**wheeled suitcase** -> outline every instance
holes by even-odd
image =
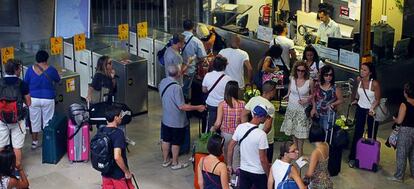
[[[366,138],[362,138],[358,140],[356,147],[356,154],[355,167],[362,169],[371,170],[371,171],[376,172],[378,169],[379,164],[380,160],[380,153],[381,143],[378,141],[372,138],[373,139]],[[374,136],[374,132],[375,130],[373,126],[372,132],[372,136]],[[375,121],[372,123],[375,124]]]
[[[329,145],[329,152],[328,167],[328,171],[331,177],[332,176],[337,176],[341,170],[342,156],[342,154],[344,146],[340,144],[339,143],[339,135],[338,135],[341,131],[340,127],[335,125],[336,117],[336,113],[333,111],[328,114],[328,124],[330,120],[331,125],[332,124],[326,133],[326,140],[324,141],[327,141]]]
[[[55,112],[52,118],[44,129],[43,131],[42,152],[42,163],[57,164],[62,157],[66,153],[67,141],[67,118],[65,115]]]
[[[87,162],[89,160],[90,144],[90,134],[89,129],[90,127],[88,123],[84,123],[80,126],[78,126],[72,122],[69,118],[68,122],[67,133],[68,138],[67,145],[68,158],[70,162],[76,162],[83,161]]]

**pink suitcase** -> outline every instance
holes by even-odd
[[[381,144],[380,142],[375,140],[376,139],[368,139],[362,138],[358,140],[356,148],[356,158],[355,167],[363,169],[370,170],[374,172],[377,172],[380,160],[380,154]],[[374,130],[373,128],[373,132],[372,136],[374,136]]]
[[[76,125],[75,126],[69,118],[68,123],[68,128],[67,133],[68,137],[67,146],[67,150],[68,158],[70,162],[78,162],[82,161],[87,162],[89,159],[90,146],[90,142],[89,123],[84,123],[79,129]]]

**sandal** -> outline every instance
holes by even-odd
[[[169,166],[173,163],[172,162],[171,160],[167,161],[162,163],[162,167],[164,167],[164,168]]]
[[[177,170],[188,167],[190,165],[187,163],[177,163],[179,164],[173,165],[171,167],[172,170]]]

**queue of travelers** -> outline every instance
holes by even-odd
[[[202,132],[215,132],[209,139],[207,145],[208,154],[195,164],[195,169],[198,173],[197,182],[200,187],[205,189],[228,188],[231,175],[237,174],[238,178],[237,186],[242,189],[265,189],[280,188],[285,185],[293,185],[297,188],[329,189],[334,187],[328,171],[329,150],[330,146],[326,139],[327,134],[335,119],[331,117],[344,102],[341,89],[335,84],[335,73],[333,67],[321,61],[315,48],[309,45],[305,48],[302,60],[298,60],[291,40],[286,37],[286,24],[281,22],[276,25],[277,37],[271,41],[269,49],[264,56],[259,71],[268,74],[281,71],[283,76],[287,76],[284,89],[279,88],[280,84],[271,79],[265,80],[261,77],[260,95],[247,99],[243,98],[248,86],[252,85],[254,75],[249,54],[240,48],[241,38],[236,35],[231,37],[230,46],[219,51],[215,58],[210,63],[203,43],[193,32],[195,25],[191,20],[184,20],[182,34],[174,34],[171,44],[166,50],[164,55],[166,78],[162,79],[158,88],[162,106],[161,135],[162,167],[178,170],[188,167],[188,163],[179,160],[181,146],[187,141],[185,133],[190,124],[187,112],[195,111],[202,112],[207,111],[207,124]],[[8,90],[1,90],[0,96],[4,107],[3,99],[16,101],[20,109],[17,115],[5,116],[4,111],[0,109],[0,188],[27,188],[29,184],[22,163],[22,149],[26,132],[26,123],[31,124],[32,140],[31,149],[36,149],[39,145],[38,134],[54,114],[54,100],[57,94],[53,85],[61,79],[57,70],[48,63],[48,52],[40,50],[36,55],[36,64],[28,69],[23,80],[19,79],[22,67],[20,61],[12,59],[5,64],[6,76],[0,79],[0,86]],[[376,140],[379,122],[375,120],[376,109],[380,105],[381,93],[381,84],[376,78],[375,66],[371,63],[363,63],[357,82],[357,88],[351,104],[356,105],[355,122],[355,132],[353,136],[348,165],[355,168],[357,142],[363,137],[366,122],[368,126],[368,137]],[[123,114],[119,108],[111,107],[105,113],[107,124],[99,126],[101,132],[110,133],[111,147],[113,164],[111,170],[102,174],[102,188],[134,188],[131,181],[134,174],[130,171],[127,158],[126,145],[131,142],[126,135],[125,125],[121,125]],[[393,119],[395,123],[401,125],[398,137],[396,171],[390,180],[402,182],[405,176],[406,160],[410,162],[411,175],[414,173],[414,129],[414,91],[414,83],[406,83],[403,94],[406,100],[400,105],[398,113]],[[106,91],[105,101],[111,101],[117,90],[116,76],[109,56],[103,56],[98,60],[97,71],[89,88],[87,100],[93,104],[95,98],[92,91]],[[279,156],[274,160],[274,123],[276,108],[273,102],[279,90],[284,90],[283,100],[287,101],[288,105],[280,131],[291,137],[291,141],[284,142],[280,145]],[[211,69],[202,80],[202,94],[192,94],[191,86],[196,74],[196,66],[199,62],[211,64]],[[301,157],[309,166],[303,178],[295,162]],[[194,105],[190,103],[193,95],[203,95],[204,104]],[[305,139],[315,146],[308,158],[304,151]]]

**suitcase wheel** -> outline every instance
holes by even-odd
[[[358,168],[359,168],[359,160],[357,158],[355,161],[355,167]]]
[[[372,171],[375,172],[379,171],[378,170],[378,165],[374,163],[372,167]]]

